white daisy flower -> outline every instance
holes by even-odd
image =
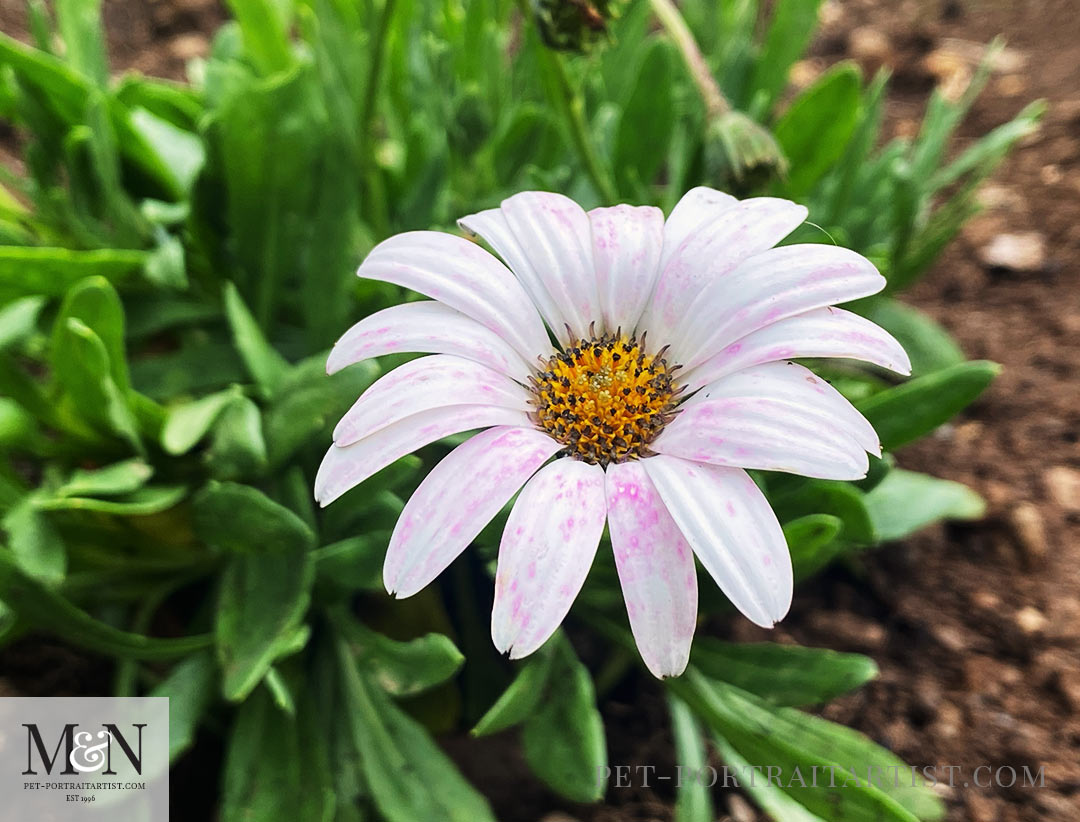
[[[495,647],[518,659],[540,648],[562,621],[586,578],[606,524],[633,633],[646,666],[657,676],[678,675],[687,663],[697,612],[696,556],[731,602],[752,621],[767,628],[787,614],[792,596],[792,566],[782,530],[766,499],[744,469],[762,469],[844,481],[865,477],[869,453],[881,454],[872,426],[835,389],[790,358],[841,357],[863,360],[905,374],[911,369],[903,348],[879,326],[833,305],[877,293],[886,282],[869,261],[848,249],[815,243],[773,247],[807,218],[806,208],[778,198],[737,199],[709,188],[695,188],[678,203],[666,221],[658,208],[623,205],[586,212],[572,200],[554,193],[525,192],[459,222],[462,228],[486,241],[502,261],[467,239],[439,232],[408,232],[383,241],[363,262],[357,275],[399,285],[432,298],[387,308],[362,320],[341,338],[329,357],[328,372],[391,352],[429,352],[378,379],[342,418],[316,479],[315,496],[323,506],[409,452],[453,434],[482,428],[434,467],[408,501],[392,534],[383,570],[387,590],[401,598],[417,593],[448,566],[520,489],[499,545],[492,627]]]

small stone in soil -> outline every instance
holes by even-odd
[[[1048,553],[1048,543],[1045,525],[1039,508],[1033,503],[1025,501],[1016,505],[1009,514],[1009,523],[1016,542],[1021,551],[1022,558],[1028,567],[1038,566]]]
[[[1080,471],[1066,466],[1054,466],[1046,471],[1044,475],[1044,482],[1051,498],[1068,512],[1080,512]]]
[[[991,268],[1000,268],[1020,272],[1034,272],[1044,270],[1046,263],[1046,254],[1045,241],[1042,235],[1036,232],[1025,232],[1012,234],[1000,234],[979,250],[979,258],[984,265]]]

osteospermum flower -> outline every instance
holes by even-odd
[[[375,247],[357,275],[403,286],[433,299],[391,307],[363,319],[340,339],[329,357],[328,372],[390,352],[427,352],[377,380],[342,418],[316,480],[316,497],[324,506],[405,454],[452,434],[484,428],[434,466],[407,503],[392,534],[384,565],[384,585],[399,598],[416,594],[448,566],[520,489],[502,534],[496,574],[491,636],[499,650],[519,659],[540,647],[560,625],[587,576],[606,524],[633,634],[645,663],[656,676],[677,675],[687,663],[698,608],[694,555],[733,604],[751,620],[768,628],[787,613],[792,597],[792,565],[781,527],[746,468],[841,480],[862,478],[881,446],[870,424],[829,384],[790,358],[851,357],[907,374],[910,364],[900,344],[875,324],[832,305],[876,293],[885,281],[869,261],[848,249],[816,244],[772,247],[806,219],[806,208],[782,199],[741,200],[701,187],[682,198],[666,221],[658,208],[622,205],[585,211],[563,195],[527,191],[459,222],[462,228],[486,241],[502,261],[463,237],[424,230],[397,235]]]

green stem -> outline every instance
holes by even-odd
[[[692,33],[678,9],[671,0],[649,0],[656,16],[676,45],[700,93],[710,118],[724,114],[731,110],[731,106],[722,93]]]
[[[368,78],[360,113],[360,135],[367,200],[370,208],[369,215],[377,233],[381,236],[389,232],[389,221],[385,201],[385,191],[379,171],[374,162],[375,150],[374,122],[390,24],[396,9],[396,0],[385,0],[373,36]]]

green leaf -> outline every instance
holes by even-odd
[[[809,514],[786,522],[782,528],[792,557],[793,570],[796,580],[802,580],[815,574],[831,562],[842,551],[842,546],[837,543],[837,538],[844,529],[843,519],[827,514]]]
[[[224,286],[224,299],[226,314],[233,336],[235,344],[250,374],[265,396],[270,397],[274,394],[291,366],[268,343],[233,283],[229,282]]]
[[[751,775],[738,779],[740,787],[764,810],[774,819],[784,822],[828,822],[809,811],[797,801],[786,794],[779,788]],[[750,775],[753,768],[727,740],[717,734],[714,738],[714,743],[721,758],[731,770],[741,775]]]
[[[206,460],[211,474],[215,479],[234,480],[262,473],[268,465],[267,447],[263,436],[261,415],[258,406],[247,397],[237,396],[220,414],[212,431],[212,440],[206,454]]]
[[[595,802],[603,796],[605,786],[598,776],[608,765],[603,723],[595,701],[595,691],[589,671],[580,661],[567,640],[560,633],[554,641],[552,668],[547,681],[547,690],[522,727],[522,743],[525,757],[534,773],[560,795],[579,802]]]
[[[888,541],[901,539],[941,519],[975,520],[985,516],[986,505],[983,499],[974,491],[961,483],[940,479],[924,474],[894,468],[866,497],[867,505],[881,540]]]
[[[425,729],[403,711],[367,676],[358,671],[349,651],[342,647],[340,655],[345,703],[345,719],[351,729],[353,742],[360,755],[360,763],[375,805],[381,816],[389,822],[416,822],[420,820],[444,820],[448,822],[494,822],[494,817],[484,797],[465,781],[452,762],[431,738]]]
[[[478,737],[496,733],[524,722],[532,713],[539,702],[549,678],[554,656],[552,643],[548,643],[525,661],[510,684],[472,729],[471,734]]]
[[[37,326],[37,320],[46,301],[42,296],[30,296],[14,300],[0,307],[0,351],[21,343],[33,334]]]
[[[788,196],[798,199],[806,195],[827,170],[842,156],[853,134],[860,112],[861,75],[854,63],[842,62],[833,67],[800,95],[778,121],[774,129],[774,135],[789,162],[789,171],[783,188]]]
[[[878,674],[878,668],[872,659],[858,654],[839,653],[831,650],[770,643],[728,643],[704,636],[694,643],[692,662],[706,676],[733,684],[774,704],[792,706],[820,704],[861,686]]]
[[[212,701],[217,670],[212,654],[208,650],[191,655],[174,666],[165,679],[150,691],[148,695],[154,697],[165,697],[169,699],[169,759],[172,764],[194,745],[197,729]]]
[[[129,250],[108,250],[78,251],[62,248],[15,246],[0,246],[0,290],[15,295],[27,295],[62,296],[74,284],[90,276],[101,276],[113,282],[119,282],[140,271],[147,258],[146,252]]]
[[[330,758],[325,739],[317,733],[313,711],[306,709],[295,718],[277,709],[265,689],[260,689],[240,707],[230,734],[224,769],[224,784],[220,815],[221,822],[277,822],[282,819],[300,822],[328,822],[334,818],[335,799],[330,770]]]
[[[56,13],[58,29],[66,47],[65,58],[70,66],[99,87],[104,88],[108,79],[108,65],[105,49],[105,39],[101,24],[101,0],[56,0]]]
[[[128,659],[163,660],[184,656],[209,646],[213,639],[206,634],[178,638],[155,638],[120,630],[106,623],[98,621],[60,595],[26,574],[18,567],[10,551],[0,549],[0,599],[35,628],[52,634],[86,651]]]
[[[205,149],[200,138],[187,129],[181,128],[143,108],[136,108],[131,111],[130,118],[131,126],[159,156],[183,191],[190,191],[194,181],[205,161]]]
[[[747,104],[753,102],[757,110],[767,111],[785,88],[792,64],[802,56],[809,44],[817,27],[817,13],[821,0],[777,0],[760,53],[755,62],[748,93],[745,98]]]
[[[835,481],[810,479],[812,480],[797,480],[794,488],[771,495],[774,509],[782,522],[814,514],[828,514],[839,518],[843,525],[842,536],[847,540],[863,544],[872,544],[876,538],[871,520],[865,504],[863,492],[849,483]]]
[[[186,486],[178,485],[145,486],[129,494],[114,498],[102,499],[91,497],[66,496],[43,499],[34,504],[41,510],[64,511],[83,511],[123,516],[143,516],[160,513],[177,505],[187,494]]]
[[[350,592],[358,590],[383,590],[382,569],[390,533],[386,531],[354,536],[317,549],[314,554],[318,584]]]
[[[712,822],[716,817],[709,789],[704,781],[697,777],[708,764],[708,756],[701,729],[692,712],[684,702],[669,694],[668,704],[674,742],[676,763],[684,777],[677,783],[677,797],[674,810],[674,822]]]
[[[234,387],[208,396],[168,408],[161,435],[161,444],[166,453],[173,455],[181,455],[191,450],[209,431],[225,408],[242,395],[238,388]]]
[[[465,658],[451,640],[443,634],[432,633],[407,641],[398,641],[372,630],[355,620],[348,620],[346,634],[351,648],[356,653],[360,666],[368,670],[375,683],[388,693],[400,697],[414,696],[444,682],[458,672]]]
[[[633,88],[622,110],[615,133],[612,163],[621,189],[634,192],[638,187],[651,185],[667,155],[667,149],[676,125],[677,114],[671,88],[673,83],[672,58],[669,45],[665,40],[653,39],[645,47]]]
[[[107,355],[110,375],[117,388],[126,393],[131,388],[125,349],[125,329],[123,305],[117,292],[108,280],[101,276],[94,276],[78,282],[70,289],[62,302],[55,326],[59,331],[70,318],[78,320],[93,332],[103,344]]]
[[[732,685],[709,679],[692,666],[682,677],[664,682],[748,763],[764,770],[767,765],[780,768],[780,785],[786,795],[825,820],[841,818],[853,822],[913,822],[942,819],[945,808],[929,788],[911,785],[911,769],[898,758],[853,730],[788,707],[776,707]],[[836,787],[832,788],[821,777],[835,772]],[[866,779],[869,768],[880,775],[875,782]],[[855,784],[848,768],[856,768],[861,775]],[[819,778],[815,787],[810,776],[817,765]]]
[[[54,588],[63,581],[67,568],[67,555],[65,545],[59,534],[45,515],[33,505],[32,498],[28,496],[5,515],[1,523],[7,534],[13,556],[22,571],[47,586]]]
[[[195,531],[201,540],[219,549],[258,556],[308,552],[314,547],[315,535],[307,524],[289,509],[275,502],[254,487],[231,482],[210,481],[192,500]]]
[[[896,337],[908,354],[912,364],[912,372],[915,377],[960,364],[965,360],[964,353],[949,333],[931,318],[920,310],[889,298],[871,300],[862,311],[865,316]]]
[[[313,569],[309,554],[299,551],[238,554],[227,565],[222,575],[215,624],[218,659],[223,675],[222,691],[226,700],[241,702],[254,690],[276,660],[296,652],[306,643],[308,632],[302,621],[308,607],[313,579]]]
[[[921,437],[946,422],[976,399],[1000,372],[1001,368],[998,364],[987,361],[971,361],[916,378],[872,396],[855,404],[858,409],[873,425],[878,434],[884,449],[891,450]]]
[[[76,469],[64,484],[53,493],[58,497],[103,496],[112,496],[129,494],[138,490],[145,485],[154,473],[153,466],[140,459],[134,458],[96,469]]]
[[[292,55],[286,31],[286,25],[280,10],[282,4],[276,4],[268,0],[228,0],[228,5],[240,26],[247,54],[263,74],[270,74],[288,68],[292,62]]]

